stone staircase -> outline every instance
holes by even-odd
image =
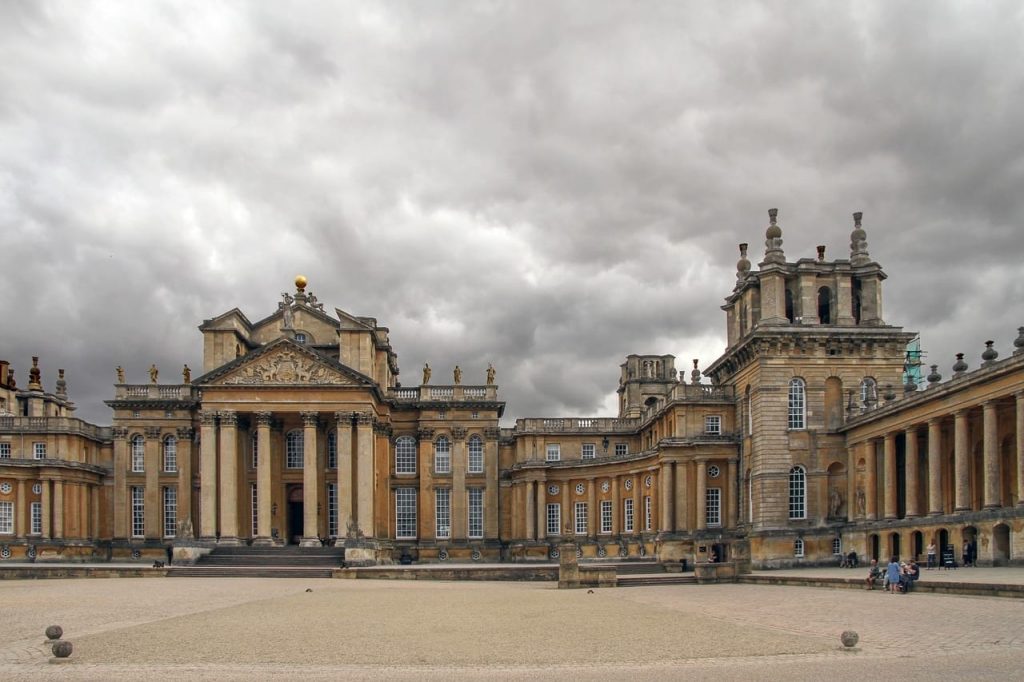
[[[296,546],[272,547],[217,547],[209,554],[203,556],[192,566],[168,566],[168,577],[276,577],[331,578],[334,569],[341,567],[344,559],[344,548],[326,547],[305,548]]]
[[[696,578],[692,572],[675,572],[669,571],[665,564],[658,563],[657,561],[644,559],[616,562],[599,562],[601,566],[614,568],[617,576],[617,586],[622,587],[660,585],[696,584]],[[590,561],[585,563],[593,565]]]

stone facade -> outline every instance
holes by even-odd
[[[772,210],[762,260],[754,269],[742,244],[736,282],[725,302],[728,347],[709,367],[678,371],[672,355],[629,355],[620,367],[617,417],[519,419],[511,429],[499,426],[504,409],[492,367],[474,383],[454,367],[451,382],[437,382],[429,365],[415,386],[402,386],[387,327],[337,309],[329,315],[300,277],[270,315],[253,323],[237,308],[202,323],[204,371],[194,379],[186,366],[179,382],[161,384],[157,367],[150,367],[148,383],[129,384],[118,367],[111,427],[95,427],[72,417],[62,373],[54,394],[44,392],[35,366],[26,389],[18,389],[5,362],[0,367],[0,501],[0,540],[6,557],[163,558],[168,546],[337,544],[358,562],[549,561],[571,546],[580,558],[648,558],[699,565],[714,559],[737,569],[833,562],[851,550],[864,557],[923,555],[928,544],[974,548],[979,563],[1024,563],[1024,331],[1003,360],[990,342],[980,368],[970,371],[960,358],[946,382],[934,366],[925,386],[903,385],[908,343],[916,336],[883,320],[882,268],[870,258],[860,214],[855,214],[849,258],[828,261],[821,246],[816,257],[787,262],[777,212]]]

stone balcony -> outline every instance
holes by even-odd
[[[531,418],[517,419],[514,431],[517,434],[561,434],[584,433],[613,433],[634,431],[640,425],[640,420],[636,419],[604,418],[587,417],[585,418]]]
[[[680,383],[673,389],[672,400],[676,401],[701,402],[731,402],[735,400],[735,394],[733,386],[718,386],[707,384],[684,384]]]
[[[191,384],[164,385],[160,384],[116,384],[115,389],[115,399],[120,400],[158,400],[162,401],[173,400],[193,400],[193,388]]]
[[[33,433],[42,434],[78,434],[96,440],[111,440],[111,428],[93,425],[76,417],[64,417],[42,416],[29,417],[23,416],[1,416],[0,421],[0,433],[11,434]]]
[[[496,385],[475,386],[453,385],[443,385],[435,386],[425,385],[417,387],[394,387],[389,389],[388,396],[393,399],[402,402],[468,402],[483,401],[494,402],[498,401]]]

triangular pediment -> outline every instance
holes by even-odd
[[[289,339],[280,339],[199,378],[195,383],[208,386],[282,386],[310,385],[365,386],[373,383],[369,378]]]

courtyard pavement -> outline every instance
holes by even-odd
[[[375,678],[410,680],[559,678],[608,680],[660,678],[740,680],[777,678],[859,680],[869,677],[920,680],[954,676],[976,679],[1021,679],[1024,660],[1024,605],[1017,599],[924,594],[892,595],[876,591],[752,585],[687,585],[559,591],[552,583],[512,583],[303,579],[114,579],[0,580],[0,680],[205,678],[210,680]],[[59,624],[76,649],[69,663],[51,665],[43,631],[50,624]],[[856,651],[842,651],[838,635],[849,628],[861,634]],[[999,572],[1023,569],[960,569],[975,581],[986,573],[997,582],[1008,582]]]

